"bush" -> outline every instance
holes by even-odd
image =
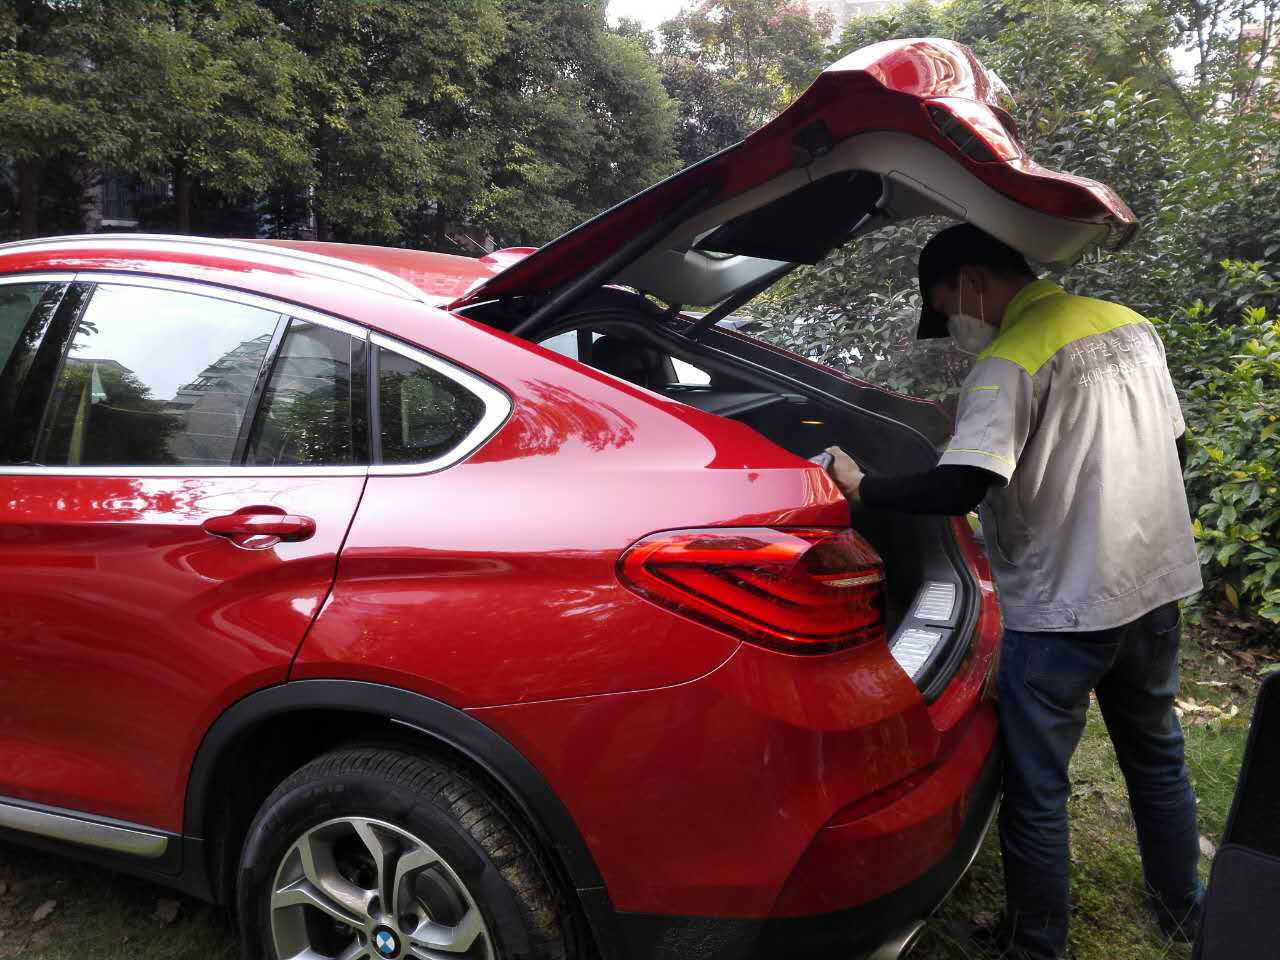
[[[1238,323],[1215,321],[1209,307],[1199,301],[1170,321],[1160,322],[1173,376],[1181,392],[1188,431],[1189,458],[1186,476],[1196,538],[1210,600],[1224,599],[1233,609],[1249,611],[1280,625],[1280,319],[1273,306],[1279,286],[1262,263],[1223,262],[1225,283],[1242,310]]]

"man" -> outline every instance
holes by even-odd
[[[1068,764],[1084,728],[1091,690],[1097,699],[1127,782],[1150,900],[1165,935],[1188,941],[1195,936],[1203,893],[1196,871],[1199,854],[1195,802],[1185,770],[1183,737],[1173,709],[1178,684],[1179,600],[1202,588],[1182,476],[1184,424],[1157,333],[1149,322],[1121,305],[1070,295],[1049,279],[1037,279],[1021,254],[969,224],[942,230],[920,253],[921,339],[949,335],[977,360],[962,388],[953,437],[934,470],[914,476],[868,477],[840,448],[832,448],[831,474],[853,505],[915,513],[964,514],[978,505],[1006,626],[998,673],[1001,729],[1005,756],[1005,790],[999,823],[1006,884],[1007,910],[997,927],[975,932],[974,941],[996,956],[1055,959],[1066,949],[1068,909]]]

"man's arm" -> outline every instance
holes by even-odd
[[[1004,483],[999,476],[981,468],[970,466],[943,465],[921,474],[891,477],[864,477],[859,490],[861,502],[872,508],[915,514],[959,516],[969,513],[977,507],[992,486]]]
[[[999,475],[977,467],[965,465],[940,465],[924,473],[895,476],[866,477],[856,463],[839,447],[828,449],[833,458],[831,475],[851,504],[863,503],[872,508],[915,514],[956,516],[968,513],[979,504],[991,486],[1004,482]]]

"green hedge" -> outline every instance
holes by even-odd
[[[1215,322],[1209,308],[1199,301],[1172,319],[1159,322],[1172,374],[1181,394],[1188,428],[1189,458],[1186,475],[1196,537],[1206,582],[1206,598],[1280,624],[1280,317],[1265,304],[1274,304],[1277,283],[1261,263],[1223,262],[1224,276],[1241,312],[1238,323]]]

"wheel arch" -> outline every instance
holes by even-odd
[[[572,816],[538,770],[510,742],[476,719],[455,707],[407,690],[362,680],[297,680],[255,692],[229,707],[210,727],[197,750],[186,788],[183,829],[187,860],[184,866],[188,889],[206,889],[213,900],[226,903],[238,853],[230,864],[219,846],[220,834],[227,833],[233,844],[241,829],[224,818],[234,816],[234,804],[225,791],[243,776],[245,759],[283,750],[294,767],[353,738],[392,739],[413,747],[426,745],[460,759],[494,783],[522,815],[547,853],[552,855],[579,902],[603,956],[609,956],[608,944],[618,942],[610,933],[616,920],[600,872]],[[308,731],[310,743],[293,750],[276,735],[291,727]],[[345,736],[336,738],[328,734],[333,717],[342,718]],[[254,744],[255,734],[267,736],[271,740]]]

